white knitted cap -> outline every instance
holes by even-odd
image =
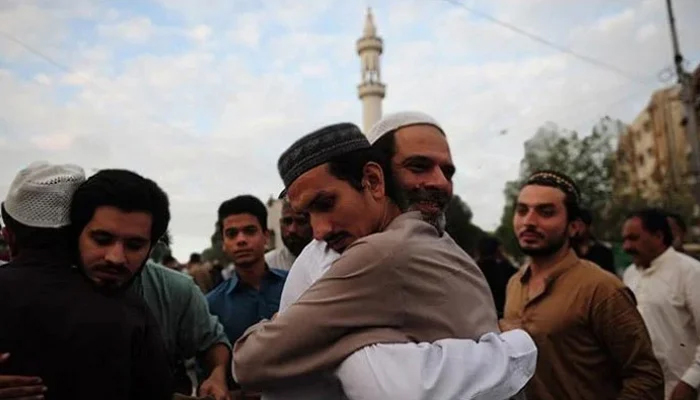
[[[419,111],[405,111],[386,115],[373,125],[367,135],[369,141],[372,145],[387,133],[412,125],[430,125],[435,127],[445,134],[443,130],[436,120],[427,114]]]
[[[86,180],[84,171],[81,167],[69,164],[61,165],[54,165],[44,162],[35,162],[19,172],[12,183],[3,205],[7,213],[16,221],[27,226],[41,228],[58,228],[68,226],[70,222],[69,214],[72,197],[76,189]]]

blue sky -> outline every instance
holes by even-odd
[[[648,100],[653,90],[665,86],[656,75],[672,63],[663,0],[576,1],[540,0],[449,1],[437,0],[202,0],[105,1],[81,0],[12,0],[0,2],[0,94],[0,116],[0,192],[4,193],[15,172],[32,161],[74,162],[88,170],[113,166],[132,169],[159,182],[171,196],[176,255],[182,258],[207,246],[219,202],[239,194],[251,193],[265,200],[282,187],[274,165],[280,152],[295,139],[322,124],[341,121],[361,122],[361,110],[356,91],[360,68],[354,45],[361,33],[367,6],[371,6],[386,47],[382,59],[382,78],[388,86],[384,112],[415,109],[435,115],[447,131],[458,170],[454,190],[470,204],[481,227],[494,229],[503,207],[502,191],[505,181],[516,177],[524,143],[546,121],[586,132],[605,114],[630,122]],[[696,63],[700,58],[700,6],[696,0],[674,0],[684,53]],[[645,83],[589,64],[517,34],[468,11],[476,9],[583,54],[613,65]]]

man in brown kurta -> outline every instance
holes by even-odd
[[[485,333],[498,331],[494,304],[485,280],[475,264],[448,235],[444,235],[433,225],[423,220],[420,212],[403,212],[394,197],[399,197],[390,183],[384,181],[380,158],[374,158],[366,138],[352,124],[342,124],[324,128],[301,139],[281,157],[280,167],[293,207],[310,213],[315,236],[343,254],[324,275],[294,304],[274,320],[255,325],[239,340],[234,349],[234,363],[237,380],[244,386],[271,386],[284,380],[330,369],[360,348],[374,343],[430,342],[444,338],[477,338]],[[361,171],[358,181],[338,170],[338,165],[353,165]],[[285,169],[296,170],[298,175],[285,178]],[[309,158],[328,151],[329,155],[306,162]],[[295,161],[288,166],[283,160],[293,154]]]
[[[527,331],[533,338],[538,348],[537,370],[526,389],[528,400],[592,399],[601,400],[626,400],[663,399],[663,377],[660,366],[653,353],[649,336],[641,316],[637,311],[634,297],[618,278],[588,261],[580,259],[570,247],[569,239],[575,232],[573,227],[579,200],[578,190],[570,178],[552,171],[544,171],[532,175],[519,194],[514,219],[514,229],[522,251],[530,256],[531,261],[509,280],[504,316],[501,326],[505,329],[519,327]]]

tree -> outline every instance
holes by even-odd
[[[469,206],[456,194],[451,200],[446,210],[446,225],[445,230],[462,249],[472,256],[478,242],[486,233],[480,228],[472,223],[473,213]]]
[[[149,258],[154,262],[161,263],[166,256],[171,255],[171,246],[173,242],[172,235],[168,229],[164,234],[154,246],[152,250]]]
[[[591,134],[581,138],[578,133],[561,128],[553,123],[548,123],[538,129],[534,137],[525,143],[525,152],[520,168],[519,179],[507,182],[504,192],[506,203],[499,227],[496,231],[496,235],[502,242],[506,251],[515,256],[521,256],[513,231],[512,224],[515,203],[519,190],[529,175],[538,170],[547,169],[555,170],[570,176],[576,183],[581,193],[581,205],[590,209],[595,221],[602,221],[612,193],[612,179],[614,160],[613,142],[614,136],[609,128],[614,122],[607,117],[594,127]],[[594,226],[595,233],[601,237],[606,236],[611,228],[607,224],[599,223]]]
[[[211,237],[211,246],[206,249],[202,251],[202,260],[206,262],[212,262],[218,261],[222,265],[227,265],[230,261],[226,255],[223,250],[223,239],[222,234],[216,223],[214,232]]]

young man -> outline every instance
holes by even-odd
[[[164,231],[169,219],[167,198],[154,183],[137,176],[118,192],[112,192],[113,199],[109,206],[96,210],[88,206],[94,202],[91,191],[94,181],[85,181],[83,170],[76,166],[35,163],[20,172],[12,184],[2,208],[3,219],[7,225],[6,235],[14,260],[0,270],[0,291],[3,295],[0,311],[3,327],[0,331],[0,348],[12,355],[1,357],[0,375],[25,375],[25,379],[3,376],[0,381],[5,381],[0,395],[14,397],[46,393],[53,398],[92,399],[169,399],[173,392],[172,378],[158,327],[143,301],[125,292],[134,275],[143,265],[152,246]],[[80,249],[85,254],[76,261],[80,269],[73,268],[77,235]],[[80,197],[81,210],[69,209],[71,198]],[[118,228],[121,221],[132,221],[128,228]],[[21,387],[34,378],[34,387]],[[117,206],[127,198],[126,209]],[[69,221],[77,224],[70,228]]]
[[[242,195],[223,202],[218,209],[217,227],[222,231],[224,253],[233,261],[235,268],[233,276],[219,285],[206,296],[211,313],[218,316],[231,343],[235,342],[248,328],[261,320],[270,318],[278,311],[282,289],[287,275],[287,271],[270,268],[266,264],[264,255],[269,235],[267,224],[267,210],[261,201],[251,195]],[[230,387],[237,387],[237,383],[229,380]]]
[[[657,209],[645,209],[631,213],[623,226],[623,249],[633,257],[634,263],[627,268],[623,276],[624,283],[630,287],[636,296],[639,310],[649,331],[656,356],[661,364],[664,374],[667,399],[678,399],[697,400],[700,381],[700,262],[691,257],[679,252],[673,248],[674,238],[665,212]]]
[[[581,260],[570,246],[570,241],[577,229],[580,194],[575,184],[568,176],[552,171],[540,171],[531,175],[521,189],[515,205],[514,228],[521,250],[530,257],[530,262],[511,278],[508,286],[503,328],[521,327],[530,333],[538,347],[537,371],[525,390],[528,398],[546,400],[567,399],[636,400],[663,398],[663,377],[660,366],[653,353],[649,336],[641,316],[636,310],[634,297],[619,279],[590,262]]]
[[[71,218],[73,227],[79,234],[79,249],[84,271],[97,284],[105,288],[128,289],[146,301],[158,324],[165,343],[171,369],[174,373],[181,370],[183,360],[200,353],[211,373],[203,380],[199,394],[212,396],[217,400],[230,399],[225,382],[230,361],[230,345],[215,317],[209,314],[202,294],[188,276],[157,266],[147,264],[151,243],[156,243],[166,230],[169,220],[168,201],[164,192],[152,181],[127,170],[103,170],[90,177],[74,194],[71,206]],[[147,222],[152,219],[149,229]]]
[[[324,275],[292,305],[274,320],[256,325],[241,338],[234,348],[235,372],[244,384],[261,385],[333,368],[358,349],[376,343],[399,343],[413,340],[431,341],[446,337],[477,338],[488,332],[497,331],[496,314],[488,287],[478,269],[450,238],[424,219],[419,211],[404,213],[407,194],[399,192],[390,175],[384,175],[386,160],[376,154],[358,128],[351,124],[338,124],[323,128],[300,139],[283,154],[278,165],[293,209],[309,212],[316,239],[322,239],[331,248],[342,255]]]
[[[343,362],[335,374],[342,384],[342,389],[332,380],[319,378],[301,383],[296,388],[286,387],[282,391],[264,393],[268,399],[315,399],[338,398],[344,394],[352,398],[448,398],[503,399],[517,392],[533,374],[536,357],[536,349],[530,337],[521,329],[499,335],[489,333],[481,337],[478,342],[471,340],[446,339],[431,343],[378,344],[367,346],[354,353]],[[408,207],[421,212],[424,219],[442,228],[443,217],[435,210],[444,210],[452,195],[452,176],[454,168],[444,132],[437,122],[423,112],[408,111],[385,115],[368,133],[370,144],[388,159],[387,168],[405,193],[411,193]],[[280,312],[296,301],[340,256],[322,241],[314,240],[300,255],[289,275],[283,291]]]
[[[271,251],[265,254],[265,259],[267,264],[271,268],[289,271],[297,257],[313,238],[313,234],[308,215],[304,213],[297,213],[291,207],[288,201],[284,200],[282,208],[282,215],[280,219],[280,227],[282,240],[284,245],[280,248]]]

